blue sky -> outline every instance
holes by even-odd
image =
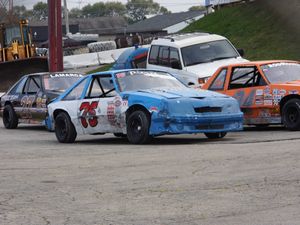
[[[202,5],[204,2],[204,0],[154,0],[154,1],[167,8],[171,11],[174,12],[186,11],[192,6],[198,5]],[[82,7],[87,4],[89,3],[93,4],[91,3],[99,2],[99,0],[67,0],[67,3],[69,8],[78,7]],[[47,2],[47,0],[14,0],[14,4],[17,5],[24,5],[28,8],[32,8],[33,5],[40,1]],[[128,1],[126,0],[119,0],[120,2],[125,3]]]

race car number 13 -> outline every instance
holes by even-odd
[[[86,128],[90,125],[90,127],[94,127],[97,126],[98,122],[96,115],[96,110],[95,110],[98,106],[98,102],[96,101],[94,101],[90,103],[88,102],[83,102],[80,107],[80,112],[83,111],[81,117],[81,122],[83,127]],[[87,118],[88,117],[90,118]]]

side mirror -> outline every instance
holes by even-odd
[[[175,60],[177,61],[172,61],[171,64],[171,68],[181,70],[182,68],[180,62],[181,61]]]
[[[241,57],[244,57],[245,53],[244,49],[237,49],[237,50]]]

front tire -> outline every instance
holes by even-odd
[[[55,132],[57,139],[60,143],[74,143],[77,135],[77,133],[73,124],[68,114],[64,112],[60,112],[55,119]]]
[[[228,132],[218,132],[214,133],[204,133],[207,138],[212,139],[220,139],[225,137],[227,133]]]
[[[285,103],[282,109],[282,119],[284,126],[288,129],[292,131],[295,131],[300,130],[300,100],[298,99],[291,99]]]
[[[133,144],[144,144],[150,141],[151,140],[151,136],[149,135],[150,119],[150,115],[145,112],[141,110],[134,112],[130,114],[127,120],[127,137],[129,142]]]
[[[18,118],[12,106],[11,105],[7,105],[4,107],[3,116],[3,123],[5,127],[5,128],[9,129],[13,129],[17,128],[18,124]]]

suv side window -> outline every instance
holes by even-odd
[[[234,89],[251,87],[260,86],[266,85],[266,83],[256,67],[235,67],[237,68],[233,68],[229,85],[229,88],[227,89]]]
[[[226,79],[227,69],[222,69],[218,75],[216,77],[208,89],[211,90],[223,90],[224,88],[225,81]]]
[[[154,46],[156,45],[152,46],[150,51],[149,58],[149,62],[150,64],[154,64],[156,65],[158,64],[158,60],[159,46]]]
[[[162,45],[159,49],[159,51],[158,64],[164,66],[169,66],[169,47],[163,46]]]

